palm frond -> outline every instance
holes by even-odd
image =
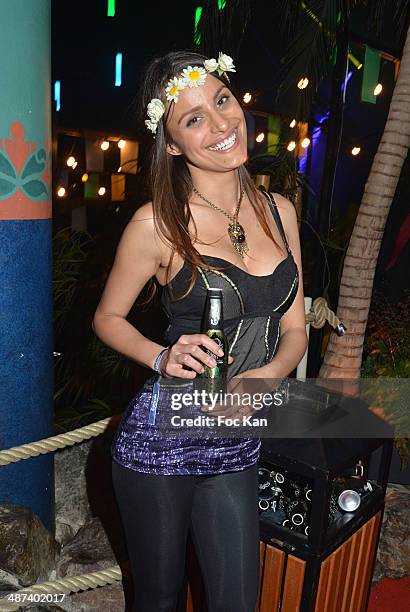
[[[319,85],[331,68],[331,59],[336,47],[338,20],[346,14],[342,10],[343,0],[315,0],[308,3],[304,2],[299,2],[299,26],[295,37],[289,41],[288,48],[282,60],[283,67],[286,77],[282,82],[278,92],[278,96],[291,87],[295,88],[295,93],[298,97],[298,106],[297,113],[300,118],[307,118],[316,92]],[[310,80],[308,87],[302,90],[296,89],[297,84],[301,77],[306,77]]]
[[[198,33],[200,36],[200,43],[199,48],[202,53],[211,57],[215,57],[220,50],[234,57],[238,57],[238,53],[250,16],[250,0],[231,0],[225,3],[224,8],[220,8],[220,3],[216,0],[206,0],[203,5],[201,17],[198,27]]]
[[[289,38],[293,38],[298,28],[299,24],[301,4],[300,0],[279,0],[277,8],[280,16],[280,27],[282,34],[286,34]]]
[[[393,21],[396,27],[396,35],[398,40],[401,36],[406,22],[407,13],[409,6],[409,0],[351,0],[353,7],[363,5],[368,11],[368,19],[370,28],[374,31],[377,36],[381,35],[382,30],[384,23],[386,9],[393,12]]]

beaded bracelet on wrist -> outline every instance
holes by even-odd
[[[161,373],[159,367],[161,360],[164,355],[169,349],[169,347],[164,348],[166,349],[161,350],[157,357],[156,358],[153,365],[153,370],[158,373]]]

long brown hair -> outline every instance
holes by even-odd
[[[188,229],[189,221],[193,220],[189,205],[193,185],[190,173],[183,156],[174,156],[167,153],[166,146],[171,140],[166,127],[169,108],[158,123],[155,138],[150,137],[152,142],[148,154],[149,165],[148,176],[155,226],[158,233],[172,248],[171,256],[166,271],[166,283],[169,283],[172,263],[176,254],[180,255],[186,263],[191,264],[192,272],[188,289],[179,299],[184,298],[191,290],[195,283],[197,274],[197,265],[209,269],[218,269],[206,263],[194,246]],[[140,111],[141,123],[147,118],[146,109],[151,99],[158,98],[165,102],[164,91],[168,80],[181,73],[187,66],[202,65],[208,58],[201,54],[189,51],[176,51],[155,59],[148,65],[143,82]],[[263,197],[255,186],[251,177],[244,166],[240,166],[238,170],[246,194],[266,235],[277,244],[269,228],[261,198]],[[238,99],[230,84],[224,76],[219,76],[216,72],[212,75],[221,81],[231,92]],[[196,229],[194,221],[195,235],[196,240]]]

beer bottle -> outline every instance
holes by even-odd
[[[204,349],[216,362],[216,367],[212,368],[208,366],[204,365],[204,372],[201,376],[205,378],[215,379],[226,377],[228,361],[228,353],[229,349],[227,340],[223,329],[224,325],[223,314],[222,289],[214,288],[207,288],[206,302],[202,327],[202,332],[218,344],[223,351],[223,356],[216,355],[209,349]]]

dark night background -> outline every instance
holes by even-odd
[[[107,17],[107,0],[63,1],[53,0],[53,80],[61,80],[61,110],[53,116],[55,127],[103,130],[114,130],[128,134],[139,134],[134,105],[143,69],[152,57],[180,48],[195,48],[193,41],[194,12],[199,2],[190,0],[146,2],[131,0],[117,0],[115,18]],[[352,75],[348,85],[344,117],[343,136],[331,213],[332,225],[344,220],[352,226],[387,115],[394,82],[393,62],[381,59],[380,80],[384,88],[376,104],[362,103],[360,97],[362,74],[351,65]],[[238,70],[234,77],[234,86],[241,96],[247,89],[256,95],[252,110],[276,113],[291,119],[295,114],[297,87],[288,90],[276,97],[283,76],[281,60],[289,42],[279,27],[278,1],[252,0],[250,17],[238,56],[233,59]],[[364,58],[364,43],[399,58],[404,40],[397,38],[392,9],[384,14],[382,31],[378,34],[363,10],[356,10],[351,20],[350,37],[352,51],[361,62]],[[391,210],[379,259],[377,279],[385,282],[383,270],[390,256],[396,236],[408,210],[410,173],[407,161]],[[318,206],[318,197],[322,173],[325,138],[319,137],[311,157],[309,181],[314,195],[305,195],[305,216],[314,225]],[[408,243],[396,267],[389,273],[386,289],[394,299],[400,297],[404,288],[410,286],[404,261],[408,259]],[[322,118],[328,109],[330,94],[330,78],[322,83],[316,96],[315,119]],[[114,87],[114,70],[115,56],[120,50],[123,54],[122,86]],[[363,148],[359,156],[354,157],[349,153],[355,144]],[[265,144],[255,146],[253,153],[263,153]],[[326,134],[326,120],[321,135]]]

